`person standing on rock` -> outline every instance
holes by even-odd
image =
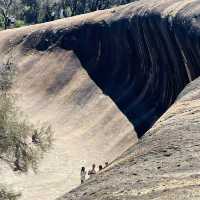
[[[86,171],[84,166],[83,168],[82,166],[80,175],[81,177],[81,183],[82,185],[85,181],[86,177]]]
[[[109,163],[107,162],[105,162],[105,168],[108,167]]]
[[[92,170],[89,170],[88,173],[89,176],[92,177],[95,175],[96,175],[96,169],[95,171],[96,165],[94,163],[92,166]]]
[[[99,171],[102,171],[103,169],[102,165],[99,165]]]

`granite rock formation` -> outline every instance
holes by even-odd
[[[199,0],[143,0],[115,8],[38,25],[0,32],[0,54],[1,62],[12,57],[18,69],[18,76],[13,91],[21,95],[18,104],[36,124],[38,120],[51,122],[56,131],[57,141],[55,150],[50,153],[48,158],[43,164],[43,176],[40,174],[34,178],[42,181],[35,185],[35,194],[29,196],[29,189],[26,193],[29,199],[53,199],[78,184],[78,171],[81,165],[80,160],[87,160],[87,166],[94,162],[109,160],[113,160],[137,141],[136,134],[140,138],[145,134],[144,138],[135,146],[131,148],[113,163],[112,167],[83,186],[66,195],[63,199],[130,199],[134,197],[148,199],[154,190],[148,189],[148,180],[158,184],[158,191],[164,191],[166,187],[161,187],[163,177],[167,176],[169,181],[171,176],[166,172],[171,169],[173,174],[177,174],[173,164],[178,156],[183,155],[183,159],[190,159],[184,150],[178,151],[179,143],[183,146],[194,142],[190,137],[198,141],[198,136],[194,130],[190,135],[188,127],[195,128],[193,121],[197,118],[184,118],[178,116],[188,108],[177,109],[179,105],[192,106],[198,104],[194,95],[194,100],[184,102],[179,99],[167,113],[174,118],[173,122],[164,115],[161,121],[157,121],[175,101],[180,93],[186,85],[199,76],[200,70],[200,16],[200,5]],[[41,189],[47,182],[40,178],[55,173],[48,182],[53,184],[47,190]],[[33,178],[22,178],[22,190],[26,190],[24,184]],[[165,163],[168,167],[165,171],[159,170],[163,167],[158,163]],[[64,162],[55,162],[55,156],[59,156],[57,161],[64,158]],[[63,172],[64,168],[69,168],[67,174]],[[177,163],[176,167],[180,170],[181,163]],[[175,181],[172,176],[172,182],[168,181],[172,186]],[[69,176],[66,182],[62,175]],[[177,189],[170,186],[165,190]],[[138,174],[144,178],[135,179]],[[141,191],[137,194],[137,188],[141,187]],[[122,174],[121,178],[117,180],[118,174]],[[178,120],[185,122],[180,125]],[[173,152],[181,153],[174,156]],[[188,168],[183,168],[183,174]],[[192,175],[198,178],[198,173]],[[38,189],[41,193],[37,197]],[[137,187],[134,191],[131,186]],[[192,184],[198,189],[197,184]],[[189,112],[193,112],[195,106]],[[192,151],[196,148],[192,145]],[[64,185],[68,185],[67,190]]]
[[[199,43],[198,23],[199,1],[180,1],[168,0],[166,1],[140,1],[117,8],[86,16],[80,19],[75,25],[62,28],[54,28],[41,31],[35,31],[26,38],[23,43],[24,48],[33,49],[41,51],[57,47],[67,50],[73,50],[90,76],[106,95],[110,96],[119,108],[127,117],[132,122],[139,137],[143,135],[174,101],[184,86],[199,75],[199,57],[198,53]]]
[[[83,185],[73,190],[58,200],[134,200],[180,200],[187,199],[196,200],[200,199],[200,175],[199,171],[200,165],[200,136],[199,132],[200,126],[200,122],[199,118],[200,114],[200,78],[199,78],[188,85],[180,95],[174,104],[156,123],[145,135],[139,142],[138,144],[133,146],[122,155],[107,169],[100,173],[94,178],[89,180]]]

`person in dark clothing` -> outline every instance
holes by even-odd
[[[85,181],[86,177],[86,171],[84,166],[83,168],[82,166],[80,175],[81,179],[81,183],[82,185]]]
[[[92,177],[95,175],[96,175],[96,169],[95,171],[96,165],[94,163],[92,166],[92,170],[89,170],[88,173],[89,176]]]
[[[99,171],[102,171],[103,169],[102,165],[99,165]]]

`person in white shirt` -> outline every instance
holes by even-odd
[[[96,165],[94,163],[92,166],[92,170],[89,170],[88,173],[89,176],[92,177],[95,175],[96,175],[96,170],[95,169]]]
[[[82,185],[85,181],[86,177],[86,171],[84,166],[83,168],[82,166],[80,175],[81,179],[81,183]]]

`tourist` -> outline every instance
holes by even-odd
[[[95,169],[96,165],[94,163],[92,166],[92,170],[89,170],[88,173],[89,176],[92,177],[96,174],[96,170]]]
[[[99,165],[99,171],[102,171],[103,168],[102,165]]]
[[[109,162],[105,162],[105,168],[108,167],[109,164],[107,163]]]
[[[81,183],[82,185],[85,181],[86,177],[86,171],[84,166],[83,168],[82,166],[80,175],[81,177]]]

